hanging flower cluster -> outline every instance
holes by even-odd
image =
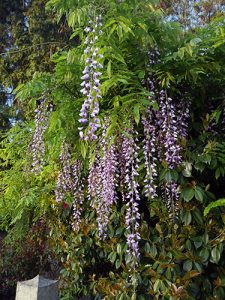
[[[126,229],[128,230],[127,241],[128,249],[127,251],[130,258],[134,267],[137,263],[140,257],[139,248],[138,244],[140,239],[140,235],[138,231],[139,227],[140,215],[138,208],[138,204],[140,200],[138,179],[139,174],[138,171],[139,165],[138,152],[139,148],[137,144],[137,134],[132,127],[126,130],[126,134],[123,134],[122,139],[121,152],[120,154],[122,162],[121,165],[124,163],[122,172],[125,176],[122,182],[122,189],[124,192],[124,198],[126,201],[126,214],[125,219]]]
[[[106,133],[108,126],[106,121],[103,131],[102,137],[100,142],[102,146],[102,153],[100,153],[100,150],[97,150],[94,163],[91,165],[89,173],[88,182],[88,193],[92,208],[96,210],[97,214],[98,229],[100,238],[104,239],[106,236],[109,220],[112,209],[112,205],[116,203],[117,173],[117,169],[116,148],[114,143],[110,139],[106,138]]]
[[[140,257],[139,246],[140,236],[139,232],[140,220],[139,204],[140,200],[138,177],[139,162],[138,155],[139,149],[137,135],[133,125],[123,131],[115,141],[106,134],[109,127],[109,120],[105,118],[101,136],[95,151],[94,161],[90,158],[87,185],[87,197],[91,206],[96,212],[99,238],[106,239],[108,226],[113,205],[117,203],[117,192],[118,188],[122,195],[122,199],[126,207],[125,223],[126,227],[127,249],[127,255],[130,259],[130,263],[135,269]],[[166,92],[157,88],[158,84],[150,73],[145,83],[152,93],[149,97],[149,107],[142,117],[142,122],[144,130],[143,150],[145,163],[144,195],[152,200],[159,196],[156,182],[158,178],[158,161],[170,171],[178,167],[182,162],[182,149],[180,138],[187,138],[187,121],[189,117],[189,107],[175,105],[173,100],[167,96]],[[80,113],[82,127],[80,127],[80,138],[91,141],[97,139],[96,130],[100,125],[100,121],[97,117],[99,112],[100,86],[99,77],[102,66],[99,61],[102,57],[96,46],[96,42],[101,31],[101,17],[97,17],[94,25],[85,29],[88,34],[85,43],[89,46],[84,50],[87,57],[82,79],[82,92],[86,97]],[[62,201],[67,192],[72,193],[74,198],[73,207],[73,229],[78,232],[81,222],[82,207],[84,200],[84,181],[81,174],[81,163],[78,159],[71,168],[68,146],[63,142],[60,158],[63,165],[58,175],[56,191],[56,202]],[[165,180],[161,187],[162,194],[169,212],[169,216],[173,218],[177,210],[177,204],[179,197],[177,182]],[[156,57],[159,62],[159,53],[157,49],[156,56],[149,58],[149,63],[154,65]],[[152,106],[153,101],[157,102],[159,109],[155,111]]]
[[[184,99],[187,100],[183,102],[179,102],[177,105],[177,114],[178,132],[178,136],[182,138],[187,139],[188,133],[188,120],[190,117],[190,100],[188,99]]]
[[[71,158],[67,144],[63,142],[61,147],[60,160],[61,164],[61,168],[58,174],[57,183],[55,191],[56,198],[56,202],[61,202],[64,198],[67,192],[70,192],[72,187],[71,168],[71,164],[70,160]]]
[[[154,123],[153,114],[153,109],[149,108],[145,116],[142,117],[142,123],[144,127],[144,146],[143,150],[145,159],[145,163],[146,173],[144,181],[144,192],[146,197],[153,199],[157,197],[156,186],[155,181],[157,178],[157,160],[158,162],[157,153],[157,148],[156,127]]]
[[[125,222],[128,233],[127,234],[128,255],[134,263],[134,267],[138,261],[140,256],[138,244],[140,239],[139,228],[140,214],[138,210],[138,203],[140,200],[138,178],[138,169],[139,165],[138,154],[139,147],[137,145],[138,141],[136,137],[137,135],[133,128],[126,129],[126,133],[120,136],[117,140],[117,146],[106,134],[109,123],[105,120],[105,125],[103,129],[103,133],[100,142],[103,147],[96,150],[94,162],[90,166],[88,180],[88,198],[92,207],[97,213],[98,232],[100,238],[105,239],[107,232],[107,228],[112,210],[112,205],[116,203],[117,199],[116,191],[118,187],[118,180],[120,183],[124,202],[126,203],[126,211]]]
[[[178,188],[178,184],[175,182],[174,181],[170,182],[166,181],[162,187],[162,195],[166,205],[169,216],[169,217],[172,221],[177,216],[178,206],[179,195]]]
[[[177,117],[175,113],[175,108],[172,102],[172,99],[166,96],[165,92],[162,90],[159,95],[160,95],[159,100],[159,110],[157,114],[158,119],[158,123],[161,129],[160,132],[160,142],[163,147],[163,151],[164,155],[160,158],[164,159],[167,164],[169,169],[173,169],[177,167],[182,162],[181,149],[178,136],[178,126]]]
[[[65,198],[67,194],[73,196],[73,219],[72,226],[74,231],[78,231],[80,226],[81,222],[82,207],[84,199],[84,180],[82,176],[82,165],[80,160],[78,158],[71,166],[71,156],[69,150],[68,144],[63,142],[61,147],[60,160],[61,164],[61,168],[58,174],[57,183],[55,190],[56,202],[62,202]]]
[[[45,100],[41,100],[36,109],[35,110],[36,115],[35,116],[35,131],[32,139],[30,145],[31,152],[32,158],[32,165],[31,169],[34,174],[36,175],[41,172],[43,166],[45,151],[44,138],[44,134],[47,128],[48,128],[48,124],[50,113],[52,110],[52,105],[48,104]]]
[[[71,189],[72,187],[72,192],[74,200],[73,203],[73,222],[72,224],[74,231],[78,231],[80,227],[81,221],[82,208],[83,204],[84,196],[84,180],[81,174],[81,162],[80,160],[76,160],[76,161],[72,166],[72,177],[73,179]]]
[[[95,133],[100,125],[100,121],[97,116],[99,112],[99,99],[101,98],[100,85],[100,81],[99,77],[103,74],[100,71],[103,67],[101,63],[103,56],[96,45],[98,38],[102,33],[101,29],[100,29],[102,25],[101,20],[101,16],[97,16],[94,24],[91,20],[90,23],[90,27],[85,28],[85,31],[89,34],[86,38],[85,43],[87,46],[84,52],[86,56],[85,65],[81,79],[83,80],[81,84],[82,87],[81,92],[85,97],[85,100],[82,106],[80,113],[80,117],[79,121],[81,125],[79,134],[81,139],[90,140],[95,140],[97,137]],[[87,128],[85,135],[84,133],[85,127]]]
[[[182,147],[180,142],[180,138],[187,138],[187,123],[189,116],[189,102],[185,101],[186,105],[182,104],[175,105],[172,99],[167,96],[164,90],[158,91],[156,83],[152,74],[149,74],[146,82],[145,83],[149,90],[154,93],[153,98],[149,97],[150,101],[154,100],[157,101],[159,109],[155,112],[150,105],[147,113],[143,116],[142,121],[144,128],[144,147],[145,165],[146,171],[144,191],[146,196],[153,199],[157,196],[155,180],[157,179],[157,161],[161,161],[169,170],[173,170],[182,163]],[[171,218],[177,209],[177,201],[179,198],[178,186],[176,182],[167,182],[166,180],[162,186],[162,195],[168,209],[169,214]],[[157,48],[153,51],[148,51],[149,67],[153,66],[155,63],[160,61],[159,56],[160,54]]]

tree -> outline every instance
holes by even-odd
[[[185,27],[183,28],[188,28],[193,27],[191,28],[202,26],[209,23],[213,18],[218,17],[224,14],[225,8],[225,3],[223,0],[211,1],[213,0],[205,1],[185,0],[177,1],[171,0],[173,1],[161,1],[161,6],[165,11],[173,20],[177,21]]]
[[[46,0],[35,0],[33,1],[3,1],[0,5],[1,20],[0,21],[1,38],[0,59],[0,79],[3,91],[2,96],[2,102],[1,110],[5,118],[4,124],[10,125],[10,118],[16,118],[15,112],[12,116],[12,109],[7,108],[9,104],[13,105],[13,89],[20,84],[30,80],[36,71],[50,71],[54,66],[51,62],[52,55],[59,49],[69,46],[68,39],[69,35],[69,31],[65,24],[57,25],[54,21],[54,14],[46,12],[45,8]],[[6,120],[9,109],[11,113]]]

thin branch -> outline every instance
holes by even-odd
[[[22,49],[10,51],[9,49],[9,51],[0,53],[0,55],[3,55],[16,53],[26,51],[37,46],[45,45],[54,44],[65,44],[67,43],[57,42],[44,42],[46,43],[41,43],[30,46]]]

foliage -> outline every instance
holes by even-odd
[[[52,277],[51,270],[51,265],[52,253],[49,251],[47,237],[46,235],[47,231],[46,223],[43,219],[39,219],[36,223],[32,225],[28,232],[28,235],[14,242],[13,244],[8,242],[8,237],[1,241],[0,248],[0,266],[1,270],[0,279],[0,296],[15,296],[16,285],[18,281],[26,280],[34,277],[38,274],[48,274],[48,276]],[[56,276],[56,272],[55,274],[52,276]]]
[[[169,21],[155,1],[112,1],[72,1],[50,0],[47,9],[57,11],[59,23],[66,20],[72,31],[71,40],[78,42],[70,49],[63,48],[53,55],[54,71],[35,73],[31,81],[19,85],[15,91],[17,100],[26,112],[26,121],[15,125],[3,138],[0,158],[8,169],[1,172],[1,192],[0,213],[1,227],[10,230],[11,239],[27,232],[31,219],[37,219],[45,213],[48,217],[50,246],[61,259],[63,267],[61,273],[62,290],[61,299],[73,299],[77,296],[89,296],[96,299],[223,299],[225,295],[225,255],[224,206],[204,218],[204,210],[211,202],[224,197],[224,98],[225,82],[224,35],[225,25],[222,17],[213,20],[206,26],[185,32],[178,23]],[[141,199],[138,206],[140,214],[140,261],[136,268],[131,268],[126,239],[127,231],[125,220],[126,206],[122,199],[121,186],[117,190],[117,201],[112,207],[106,240],[99,239],[97,221],[98,215],[88,202],[88,174],[100,150],[100,158],[103,151],[99,140],[90,143],[79,139],[79,115],[84,99],[80,85],[86,57],[84,53],[86,34],[84,29],[98,14],[102,14],[102,34],[95,43],[103,57],[101,81],[101,94],[99,119],[104,127],[106,117],[110,123],[105,136],[112,145],[122,135],[128,137],[133,125],[138,134],[139,157],[138,180]],[[165,159],[157,160],[157,171],[159,175],[156,180],[158,195],[155,199],[146,197],[144,190],[145,167],[143,150],[144,144],[143,118],[150,109],[155,115],[160,112],[157,93],[163,89],[164,93],[173,99],[174,106],[184,107],[190,104],[190,114],[187,137],[179,137],[179,143],[182,154],[182,163],[171,169]],[[65,141],[69,146],[71,163],[81,160],[83,168],[80,173],[84,181],[82,212],[79,232],[72,230],[73,216],[73,195],[68,182],[61,202],[55,202],[55,189],[61,169],[61,146]],[[42,169],[37,175],[31,172],[32,154],[29,147],[37,124],[34,111],[43,99],[53,106],[48,125],[43,135],[45,150]],[[176,205],[176,217],[171,220],[161,188],[167,183],[174,183],[178,185],[179,199]],[[154,63],[149,64],[149,54],[159,51]],[[154,92],[147,86],[149,77],[155,84]],[[99,128],[97,134],[100,139],[103,129]]]
[[[54,66],[51,60],[52,55],[60,49],[65,46],[65,42],[69,42],[70,29],[63,24],[59,25],[54,22],[55,15],[45,11],[46,0],[34,0],[24,1],[11,0],[0,2],[0,12],[1,16],[0,25],[1,35],[0,58],[0,80],[1,84],[0,89],[1,93],[0,108],[1,119],[0,124],[0,129],[3,130],[10,128],[12,124],[23,117],[23,108],[18,106],[19,103],[14,102],[15,95],[12,90],[19,84],[31,79],[34,73],[38,71],[52,70]],[[66,45],[69,47],[69,43]]]
[[[204,213],[205,216],[209,213],[212,208],[215,208],[220,206],[224,206],[225,204],[225,199],[223,198],[224,199],[220,199],[215,201],[211,203],[205,208]]]

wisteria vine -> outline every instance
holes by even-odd
[[[86,38],[85,43],[87,46],[84,52],[86,58],[85,63],[85,67],[83,71],[82,81],[81,86],[82,86],[81,93],[85,96],[85,100],[82,106],[80,113],[80,117],[79,122],[81,123],[81,127],[79,127],[79,134],[81,139],[89,140],[93,140],[97,139],[96,131],[100,126],[100,121],[97,116],[99,112],[99,100],[101,97],[100,85],[100,81],[99,77],[103,74],[100,71],[103,67],[101,63],[103,56],[100,52],[100,49],[96,45],[97,40],[102,33],[101,27],[102,25],[101,19],[102,19],[101,15],[97,17],[94,24],[91,20],[90,23],[90,27],[85,27],[85,32],[88,34]],[[85,127],[87,129],[84,133]]]
[[[122,189],[124,192],[124,198],[126,201],[126,212],[125,221],[127,232],[127,242],[128,248],[127,253],[130,258],[131,264],[135,267],[138,262],[140,257],[139,249],[139,245],[140,236],[139,231],[140,219],[140,215],[138,207],[140,199],[139,190],[138,178],[139,174],[138,172],[139,164],[138,153],[139,147],[137,144],[138,140],[137,138],[137,134],[134,130],[132,125],[131,128],[126,130],[126,134],[122,134],[122,141],[121,154],[120,154],[122,161],[121,165],[124,169],[123,173],[125,176],[123,183]]]
[[[103,131],[102,138],[101,137],[102,154],[98,148],[95,156],[95,160],[90,168],[88,180],[88,192],[89,198],[92,208],[96,210],[97,214],[97,221],[98,225],[99,237],[103,239],[107,237],[107,228],[112,209],[113,204],[115,204],[117,198],[116,194],[117,182],[117,171],[116,148],[114,142],[107,138],[106,135],[108,125],[106,121]]]
[[[56,202],[61,202],[64,198],[67,192],[70,192],[72,187],[71,168],[71,156],[69,152],[68,146],[69,145],[64,142],[63,142],[61,147],[61,151],[60,156],[61,167],[58,174],[56,189],[55,190]]]
[[[45,149],[44,138],[44,134],[46,130],[48,127],[48,123],[50,114],[53,108],[51,104],[47,104],[49,103],[47,101],[43,99],[44,100],[39,100],[38,103],[37,107],[35,110],[35,130],[34,134],[30,143],[30,146],[32,158],[32,162],[31,171],[36,175],[38,175],[42,170],[44,161]]]
[[[81,222],[81,217],[83,208],[84,196],[84,179],[82,173],[82,169],[81,160],[79,159],[75,161],[75,162],[72,166],[72,178],[73,178],[71,187],[73,196],[73,222],[72,224],[74,231],[79,231],[80,226]]]
[[[79,128],[80,138],[91,141],[97,139],[99,143],[95,148],[94,161],[90,158],[87,182],[87,198],[92,208],[96,213],[99,238],[103,240],[107,237],[107,233],[113,206],[117,204],[118,198],[118,189],[121,193],[123,202],[126,208],[125,223],[126,227],[127,251],[128,260],[134,269],[137,265],[140,257],[139,245],[140,237],[139,229],[141,216],[139,211],[140,201],[139,170],[139,146],[138,135],[132,123],[123,129],[123,133],[118,134],[116,140],[106,134],[110,124],[109,118],[105,119],[103,123],[102,134],[97,136],[96,131],[100,125],[100,121],[97,117],[99,110],[100,89],[99,70],[102,66],[98,60],[103,58],[95,44],[98,39],[96,33],[100,34],[101,18],[97,17],[95,25],[85,28],[88,35],[85,42],[89,46],[84,50],[87,56],[85,68],[83,72],[82,92],[86,97],[80,113],[82,126]],[[146,81],[147,87],[152,94],[149,98],[149,107],[142,116],[143,134],[144,132],[143,147],[145,174],[143,189],[144,195],[150,199],[156,199],[160,194],[164,200],[171,220],[177,212],[177,205],[179,197],[178,183],[173,180],[164,180],[160,192],[159,183],[160,166],[163,165],[170,173],[182,164],[182,148],[180,138],[187,139],[187,123],[189,116],[189,110],[188,106],[175,103],[172,98],[168,97],[167,92],[158,88],[160,84],[155,81],[153,76],[149,75]],[[62,166],[58,176],[56,191],[56,202],[62,201],[68,191],[73,194],[73,230],[78,231],[80,227],[85,196],[85,182],[81,174],[81,161],[77,160],[72,166],[68,146],[63,142],[60,158]],[[153,102],[158,104],[158,110],[153,109]],[[153,54],[149,60],[151,65],[155,58]],[[158,61],[159,51],[156,56]]]
[[[144,182],[144,192],[147,197],[153,199],[157,197],[157,193],[155,181],[157,180],[157,161],[160,161],[162,165],[171,171],[177,168],[182,162],[182,148],[180,139],[182,138],[187,139],[187,124],[189,116],[189,102],[175,104],[173,100],[167,96],[166,90],[159,90],[160,83],[157,83],[150,72],[145,83],[148,90],[153,93],[153,97],[149,97],[150,105],[147,111],[142,118],[142,122],[144,129],[144,151],[146,174]],[[179,197],[178,185],[174,180],[172,181],[165,180],[161,187],[162,195],[168,210],[170,218],[173,219],[177,212],[177,205]],[[157,48],[152,51],[148,50],[147,54],[149,60],[148,67],[153,68],[154,64],[160,62],[160,54]],[[158,110],[154,111],[152,107],[152,101],[156,101],[158,105]]]

